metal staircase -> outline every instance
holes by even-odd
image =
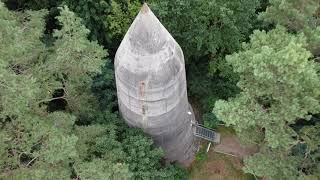
[[[215,132],[215,131],[209,129],[197,123],[193,123],[193,129],[194,127],[193,131],[195,136],[215,143],[220,143],[220,134]]]

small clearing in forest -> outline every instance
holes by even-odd
[[[217,132],[221,133],[221,142],[219,145],[211,146],[211,147],[208,153],[205,152],[208,144],[207,140],[201,143],[201,149],[197,156],[195,161],[190,168],[190,179],[193,180],[254,180],[255,178],[248,174],[243,173],[241,169],[243,166],[242,159],[247,156],[255,152],[256,148],[252,147],[248,147],[242,146],[233,131],[228,128],[223,127],[219,127]],[[228,153],[224,155],[223,153]]]

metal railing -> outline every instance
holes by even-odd
[[[220,134],[215,132],[215,131],[212,130],[205,127],[200,124],[196,123],[193,123],[194,129],[194,134],[195,136],[215,143],[220,143]]]

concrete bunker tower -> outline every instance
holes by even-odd
[[[135,127],[142,128],[144,132],[150,135],[153,139],[156,145],[162,147],[166,153],[166,159],[170,161],[176,161],[183,164],[187,164],[193,160],[196,149],[193,132],[192,124],[195,120],[192,109],[188,101],[187,94],[185,64],[183,53],[179,45],[152,12],[145,3],[136,18],[130,27],[117,51],[115,59],[115,72],[119,107],[121,115],[128,125]]]

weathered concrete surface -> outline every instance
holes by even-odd
[[[185,63],[183,53],[180,47],[163,25],[159,21],[146,4],[145,4],[130,27],[117,51],[115,59],[115,71],[119,106],[120,112],[125,121],[131,126],[142,128],[148,134],[154,139],[156,145],[162,147],[166,153],[166,158],[170,161],[176,161],[186,165],[193,160],[196,149],[194,142],[194,137],[192,131],[191,120],[194,120],[194,115],[187,112],[193,112],[187,98]]]

